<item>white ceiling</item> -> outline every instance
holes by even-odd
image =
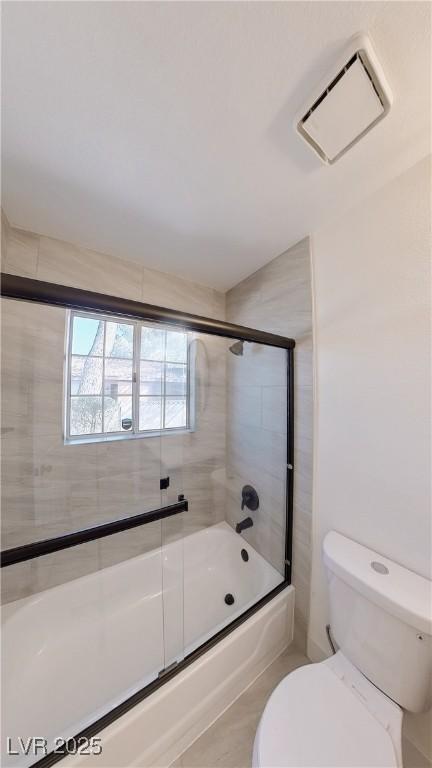
[[[3,3],[3,206],[12,224],[136,261],[225,290],[430,152],[430,3],[392,2],[8,2]],[[333,167],[325,167],[293,132],[293,117],[338,56],[352,33],[369,31],[395,96],[391,114]]]

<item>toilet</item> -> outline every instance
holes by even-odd
[[[255,736],[253,759],[254,768],[278,766],[285,768],[383,768],[388,766],[402,768],[402,751],[401,742],[403,711],[420,712],[430,707],[430,684],[432,665],[431,582],[336,532],[326,534],[323,545],[323,558],[329,582],[331,633],[338,652],[325,661],[304,666],[290,673],[275,689],[266,705]]]

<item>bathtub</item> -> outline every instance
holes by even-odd
[[[185,657],[281,583],[284,578],[249,545],[224,522],[122,563],[4,606],[2,611],[3,633],[2,675],[3,687],[3,750],[9,735],[13,746],[33,735],[47,739],[47,750],[51,751],[56,737],[67,738],[73,736],[156,678],[162,670]],[[30,766],[43,754],[25,756],[19,748],[20,755],[2,755],[2,766]],[[228,593],[234,598],[232,604],[227,604],[225,598]]]

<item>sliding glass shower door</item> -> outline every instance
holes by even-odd
[[[292,476],[292,364],[291,342],[257,332],[219,325],[205,332],[213,323],[151,308],[96,294],[87,296],[86,309],[70,300],[67,307],[57,305],[59,295],[75,290],[53,285],[53,304],[2,297],[2,479],[3,765],[27,768],[66,740],[90,729],[99,731],[155,689],[191,659],[289,583]],[[34,735],[45,740],[35,753]]]

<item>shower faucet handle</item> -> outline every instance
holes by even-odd
[[[249,509],[253,511],[257,510],[259,506],[259,499],[258,495],[256,491],[253,487],[249,485],[245,485],[242,489],[242,496],[241,509],[243,510],[245,506]]]

